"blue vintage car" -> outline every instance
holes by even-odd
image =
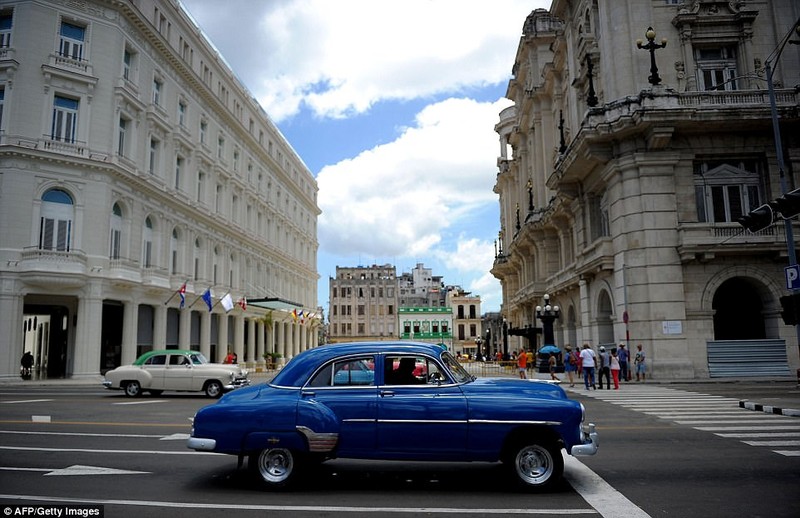
[[[245,458],[268,487],[287,487],[314,463],[333,458],[349,458],[383,460],[504,462],[514,481],[529,489],[550,489],[563,473],[562,447],[571,455],[592,455],[597,451],[598,439],[593,423],[584,428],[584,405],[568,398],[561,387],[544,381],[507,378],[474,378],[451,354],[435,344],[374,342],[330,345],[309,350],[295,357],[270,383],[243,388],[224,396],[217,403],[198,410],[187,446],[194,450],[237,455],[241,466]]]

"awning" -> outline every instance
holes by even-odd
[[[251,305],[257,307],[269,310],[283,310],[287,311],[298,310],[302,310],[303,306],[297,303],[276,297],[270,297],[272,298],[253,299],[255,300],[247,299],[247,306]]]

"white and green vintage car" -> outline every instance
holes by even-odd
[[[131,365],[117,367],[107,372],[103,384],[106,388],[123,390],[127,396],[134,397],[140,396],[145,391],[157,396],[164,391],[179,391],[202,392],[213,398],[219,397],[225,392],[250,384],[247,371],[236,364],[226,364],[210,363],[199,351],[183,350],[158,350],[144,353]]]

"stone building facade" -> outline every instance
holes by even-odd
[[[330,342],[340,342],[396,339],[398,335],[397,327],[398,321],[398,283],[395,265],[381,265],[346,267],[336,267],[336,277],[330,279],[329,289],[330,299],[328,338]]]
[[[316,344],[316,321],[308,318],[303,325],[288,317],[287,300],[292,308],[316,308],[317,184],[310,171],[176,0],[86,1],[76,2],[41,0],[0,3],[0,315],[0,377],[18,375],[23,349],[32,351],[36,359],[35,374],[44,377],[94,376],[151,348],[179,347],[197,349],[218,362],[232,348],[242,361],[259,362],[267,351],[288,357]],[[225,294],[239,304],[226,311],[220,303]],[[269,300],[282,300],[282,306],[271,309]],[[209,290],[211,311],[201,296]],[[259,305],[246,305],[246,300],[262,299]]]
[[[752,234],[736,222],[740,216],[800,185],[800,47],[795,27],[800,17],[800,2],[790,1],[647,0],[643,1],[553,0],[550,10],[534,10],[525,21],[506,96],[515,103],[502,112],[496,129],[502,141],[495,190],[499,195],[501,216],[498,249],[492,271],[504,288],[502,312],[511,327],[538,326],[534,310],[547,292],[562,311],[554,326],[557,345],[643,344],[653,378],[698,379],[721,376],[790,375],[799,365],[797,330],[782,322],[780,297],[786,295],[787,237],[783,221]],[[782,155],[777,154],[765,66],[772,70]]]

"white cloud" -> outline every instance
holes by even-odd
[[[407,129],[394,141],[363,152],[356,157],[322,169],[317,177],[319,188],[319,204],[322,211],[319,221],[320,244],[327,252],[346,257],[361,253],[389,257],[416,257],[435,252],[434,248],[442,242],[444,230],[451,228],[458,229],[464,219],[480,207],[498,203],[492,188],[496,177],[497,136],[493,130],[499,112],[509,102],[481,103],[467,99],[449,99],[425,108],[416,118],[416,125]]]
[[[536,7],[549,7],[550,0],[504,0],[498,3],[479,0],[307,0],[258,2],[229,0],[223,10],[217,0],[182,0],[189,11],[275,121],[280,121],[295,114],[304,102],[318,116],[341,117],[366,111],[378,101],[416,99],[444,93],[457,93],[465,88],[499,83],[508,79],[525,17]],[[250,22],[242,23],[243,11]]]

